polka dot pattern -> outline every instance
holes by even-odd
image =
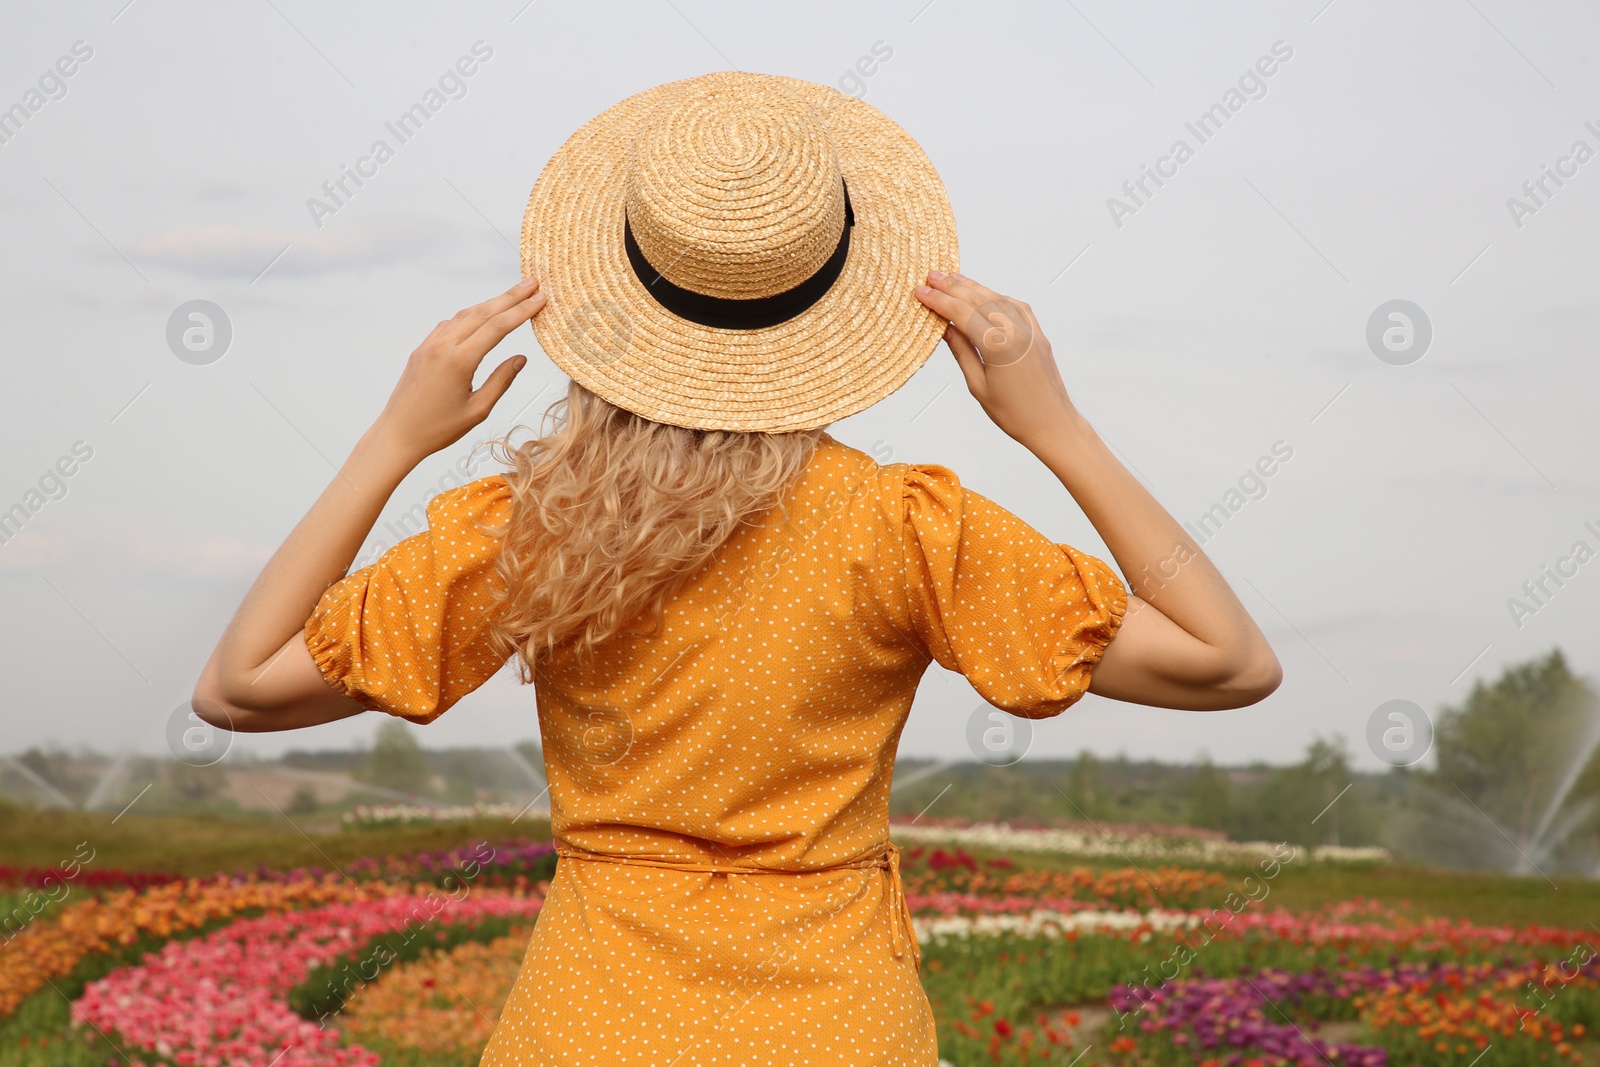
[[[895,752],[919,680],[932,661],[966,676],[986,701],[1031,719],[1056,715],[1079,699],[1127,607],[1127,589],[1104,561],[1051,541],[938,466],[886,465],[826,437],[781,509],[743,530],[669,602],[660,623],[621,635],[587,660],[564,652],[541,662],[534,678],[555,837],[562,857],[518,979],[482,1061],[483,1065],[729,1064],[932,1065],[937,1061],[933,1018],[916,973],[919,955],[908,921],[886,819]],[[429,528],[328,589],[305,626],[309,649],[329,682],[368,708],[428,723],[502,667],[488,646],[486,625],[497,540],[480,526],[506,521],[510,490],[497,475],[439,495],[428,506]]]

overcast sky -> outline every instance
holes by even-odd
[[[0,545],[0,661],[5,677],[3,752],[52,743],[163,752],[167,725],[252,578],[380,408],[405,358],[436,321],[513,283],[522,208],[538,170],[573,129],[608,105],[652,85],[727,67],[796,76],[861,94],[918,138],[945,180],[959,228],[963,271],[1035,306],[1079,405],[1178,519],[1192,523],[1220,503],[1229,516],[1204,544],[1271,638],[1286,669],[1283,687],[1258,707],[1212,716],[1152,710],[1092,698],[1037,728],[1032,753],[1291,761],[1317,735],[1344,734],[1364,767],[1381,767],[1363,738],[1375,707],[1399,698],[1435,712],[1505,666],[1561,646],[1579,671],[1600,676],[1600,560],[1578,563],[1575,542],[1600,550],[1597,294],[1600,286],[1600,14],[1593,5],[1476,0],[1183,4],[898,2],[757,5],[678,0],[588,6],[545,0],[443,5],[111,0],[27,6],[0,37],[0,108],[22,105],[0,128],[4,388],[0,396],[0,508],[31,511],[21,532]],[[943,348],[902,390],[833,433],[894,460],[940,463],[1057,539],[1103,555],[1105,546],[1048,472],[985,420]],[[533,696],[506,671],[420,734],[425,744],[505,744],[537,735]],[[902,742],[902,755],[963,756],[976,697],[963,679],[931,669]],[[541,410],[565,384],[524,328],[499,349],[535,357],[477,441]],[[195,299],[221,306],[233,330],[226,354],[205,365],[177,359],[166,335],[175,308]],[[1373,312],[1398,299],[1422,309],[1433,337],[1419,359],[1417,315],[1411,345],[1380,360],[1367,338]],[[372,715],[307,732],[240,737],[240,753],[345,745],[371,737]],[[332,213],[307,204],[382,139],[394,152]],[[398,492],[387,515],[408,511],[467,447],[429,460]],[[386,127],[445,77],[429,123],[403,143]],[[1569,572],[1532,602],[1522,590],[1547,566]],[[1276,447],[1272,476],[1229,494]]]

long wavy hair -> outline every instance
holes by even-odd
[[[742,527],[780,505],[785,490],[808,463],[823,430],[779,434],[688,429],[654,422],[610,404],[574,382],[545,415],[544,435],[514,446],[504,437],[491,445],[510,469],[504,476],[511,490],[512,512],[506,524],[494,530],[503,540],[495,566],[500,581],[489,628],[502,649],[517,654],[521,679],[531,682],[538,659],[568,648],[582,655],[627,630],[654,627],[669,597]]]

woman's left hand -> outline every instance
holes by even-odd
[[[440,322],[412,354],[387,404],[373,428],[379,437],[417,461],[458,441],[488,416],[528,360],[516,354],[499,365],[476,391],[472,387],[472,379],[487,353],[512,331],[541,310],[546,299],[536,278],[528,278],[496,297],[458,312],[453,318]]]

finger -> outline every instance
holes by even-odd
[[[1004,334],[994,335],[989,332],[991,327],[1002,326],[1019,336],[1032,335],[1031,309],[1021,302],[997,292],[960,274],[953,273],[939,276],[932,282],[936,288],[964,301],[975,309],[979,320],[963,320],[961,324],[969,336],[985,353],[991,345],[1005,347]],[[997,321],[997,314],[1003,322]]]
[[[451,321],[453,325],[450,331],[453,339],[458,340],[468,337],[486,320],[511,308],[540,291],[540,281],[531,275],[504,292],[486,301],[460,311]]]
[[[480,387],[472,393],[468,406],[469,410],[480,419],[486,418],[495,405],[504,395],[516,377],[527,363],[527,358],[519,354],[508,359],[495,368]]]
[[[986,383],[984,376],[984,364],[975,346],[957,326],[951,324],[946,327],[944,339],[956,360],[970,391],[976,396],[981,396],[981,391]]]
[[[969,322],[976,313],[975,308],[960,298],[936,288],[928,286],[919,286],[914,292],[920,301],[948,322]]]
[[[983,321],[965,324],[967,332],[980,346],[987,362],[994,365],[989,352],[1005,361],[1008,353],[1019,360],[1031,351],[1033,340],[1039,333],[1038,323],[1029,305],[1019,300],[999,293],[958,273],[945,276],[946,287],[951,293],[973,305]]]
[[[959,273],[951,273],[934,280],[933,285],[960,298],[977,307],[987,303],[1003,301],[1009,298]]]
[[[546,304],[546,293],[536,292],[530,296],[483,320],[471,334],[458,344],[457,351],[465,358],[476,364],[514,329],[527,321]]]

